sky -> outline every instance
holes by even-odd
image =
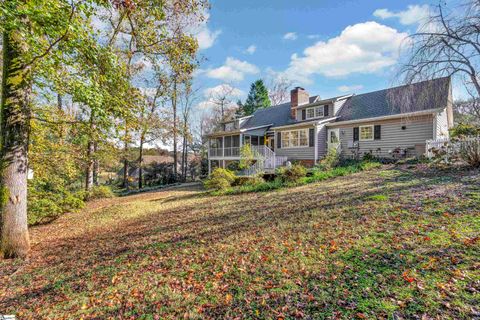
[[[244,100],[253,81],[260,78],[268,81],[277,77],[286,77],[296,86],[302,86],[312,95],[320,95],[323,99],[345,94],[369,92],[386,88],[398,84],[397,71],[401,51],[408,35],[416,31],[425,21],[431,7],[438,1],[370,0],[244,0],[240,1],[222,0],[211,0],[208,23],[201,27],[197,36],[200,48],[201,65],[195,76],[195,81],[200,88],[203,96],[197,107],[202,110],[210,107],[209,96],[222,85],[233,86],[236,97]]]

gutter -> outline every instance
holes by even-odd
[[[385,116],[375,117],[360,119],[344,121],[340,121],[328,124],[325,125],[329,127],[330,127],[347,124],[352,124],[365,122],[376,121],[394,119],[412,116],[418,116],[423,115],[434,114],[439,112],[445,109],[446,108],[435,108],[437,109],[432,109],[421,111],[406,113],[399,114],[395,115],[391,115]]]
[[[273,122],[272,124],[264,125],[255,127],[240,129],[240,132],[244,133],[242,132],[244,132],[253,130],[262,128],[267,127],[269,127],[273,125]]]
[[[288,125],[281,126],[270,128],[274,130],[279,129],[289,128],[301,126],[306,125],[310,125],[315,126],[324,123],[334,120],[335,120],[339,117],[331,117],[327,119],[308,121],[295,123]]]

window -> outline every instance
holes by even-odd
[[[373,134],[374,130],[373,129],[373,125],[369,125],[371,126],[360,126],[360,141],[369,141],[374,139],[374,135]]]
[[[330,143],[338,143],[339,141],[337,134],[337,131],[336,130],[332,130],[331,132],[330,130]]]
[[[306,119],[308,119],[320,117],[324,117],[324,106],[318,106],[314,107],[308,108],[306,110]]]
[[[309,146],[309,142],[308,129],[300,129],[302,130],[283,131],[281,134],[281,144],[282,148],[308,147]]]

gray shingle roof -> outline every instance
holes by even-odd
[[[265,125],[273,124],[273,126],[280,126],[296,122],[290,116],[291,113],[290,102],[279,105],[270,107],[263,109],[259,109],[254,112],[252,116],[242,125],[242,129],[251,128],[257,127]]]
[[[353,96],[348,99],[340,111],[337,122],[344,121],[364,119],[412,112],[423,111],[447,106],[450,89],[450,77],[441,78],[393,88]]]

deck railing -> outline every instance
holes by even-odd
[[[478,144],[480,144],[480,136],[475,137],[468,137],[456,140],[451,140],[447,138],[443,138],[435,140],[427,140],[426,145],[426,154],[428,158],[432,158],[440,154],[446,162],[453,156],[455,156],[459,154],[461,150],[469,149],[473,148],[477,148]]]

